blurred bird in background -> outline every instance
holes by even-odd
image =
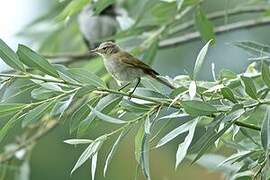
[[[109,6],[102,11],[99,15],[95,15],[93,9],[93,5],[89,4],[81,11],[78,17],[79,27],[80,30],[84,40],[86,44],[89,49],[93,49],[99,46],[100,43],[106,38],[108,38],[116,34],[117,31],[119,27],[119,22],[118,24],[117,17],[120,16],[127,16],[127,12],[125,10],[114,4]]]

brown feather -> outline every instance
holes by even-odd
[[[126,52],[119,52],[114,55],[115,57],[116,55],[118,59],[124,63],[131,66],[131,67],[141,69],[145,72],[144,73],[149,75],[153,77],[159,75],[159,73],[154,70],[148,65],[136,58],[130,54]]]

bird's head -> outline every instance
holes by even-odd
[[[113,54],[118,53],[120,51],[120,47],[116,44],[112,42],[104,42],[100,44],[98,48],[97,46],[97,48],[90,51],[92,53],[94,53],[105,56],[109,56]]]

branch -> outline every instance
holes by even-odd
[[[215,20],[226,16],[243,14],[248,13],[255,13],[264,12],[268,10],[269,10],[269,6],[246,6],[248,7],[243,7],[232,9],[220,11],[218,11],[208,14],[207,17],[210,20]],[[173,35],[171,34],[177,33],[181,31],[187,30],[193,26],[194,26],[195,22],[194,20],[190,20],[190,21],[184,23],[169,30],[168,34]]]
[[[87,59],[92,58],[96,56],[91,53],[87,52],[88,53],[80,54],[67,53],[59,54],[43,54],[44,57],[50,59],[63,59],[67,60],[64,62],[69,62],[71,60],[83,60],[81,59],[89,60]]]
[[[236,121],[234,124],[238,126],[250,129],[258,131],[261,131],[261,128],[255,125],[251,124],[243,123],[245,122]]]
[[[223,25],[215,28],[214,31],[216,34],[220,34],[229,32],[243,29],[247,28],[251,28],[268,25],[270,24],[270,17],[264,17],[260,19],[246,20],[242,21],[226,25]],[[193,33],[188,33],[182,36],[170,38],[163,40],[159,43],[159,47],[162,48],[167,48],[179,45],[185,43],[193,41],[201,37],[199,32],[191,32]]]

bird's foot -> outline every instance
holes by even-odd
[[[134,92],[135,91],[133,91],[129,93],[128,96],[128,100],[131,100],[132,96]]]
[[[124,89],[131,84],[129,83],[127,83],[127,84],[119,88],[118,91],[120,91]]]

